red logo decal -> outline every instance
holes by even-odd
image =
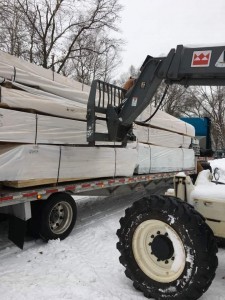
[[[210,63],[211,54],[211,50],[207,51],[194,51],[193,54],[191,67],[208,67]]]

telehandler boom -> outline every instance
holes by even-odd
[[[207,86],[214,86],[225,85],[225,46],[215,47],[193,48],[187,48],[179,44],[176,50],[172,49],[166,57],[155,58],[148,55],[141,68],[141,72],[133,88],[125,96],[125,90],[115,86],[97,80],[93,82],[89,98],[87,112],[87,116],[88,142],[93,143],[96,141],[126,141],[134,138],[132,132],[132,127],[133,123],[136,119],[150,103],[163,79],[169,85],[174,84],[178,84],[186,86],[200,85]],[[97,133],[95,123],[98,118],[103,118],[98,114],[102,114],[106,119],[108,127],[108,134]],[[104,99],[104,93],[116,88],[116,94],[112,94],[111,98]]]

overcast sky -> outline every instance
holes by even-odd
[[[123,59],[123,63],[121,66],[121,72],[127,72],[129,67],[132,63],[135,67],[139,67],[145,59],[146,55],[159,56],[163,54],[167,54],[171,48],[175,48],[179,44],[187,45],[216,44],[225,45],[225,0],[136,0],[119,0],[124,7],[120,27],[122,31],[122,38],[126,41],[125,50],[122,55]]]

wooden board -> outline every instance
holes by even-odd
[[[57,179],[55,178],[51,178],[47,179],[36,179],[26,180],[10,181],[0,182],[0,184],[1,184],[8,187],[18,188],[22,188],[36,186],[46,185],[53,184],[57,184]],[[59,179],[58,182],[59,183],[67,182],[72,181],[86,180],[91,178],[67,178],[63,179]]]

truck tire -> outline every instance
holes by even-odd
[[[58,239],[63,240],[69,235],[72,230],[74,226],[76,221],[77,211],[76,204],[73,197],[66,193],[60,192],[51,195],[47,201],[43,201],[42,205],[43,205],[40,213],[39,226],[39,234],[41,238],[47,241],[53,239]]]
[[[217,246],[212,231],[205,222],[203,217],[188,204],[172,196],[146,196],[140,200],[135,202],[132,206],[125,211],[125,215],[120,221],[121,227],[117,232],[120,241],[117,244],[117,248],[120,252],[120,262],[125,268],[125,275],[132,280],[135,288],[143,292],[145,297],[157,299],[190,300],[198,299],[208,288],[213,280],[218,263],[217,256]]]

